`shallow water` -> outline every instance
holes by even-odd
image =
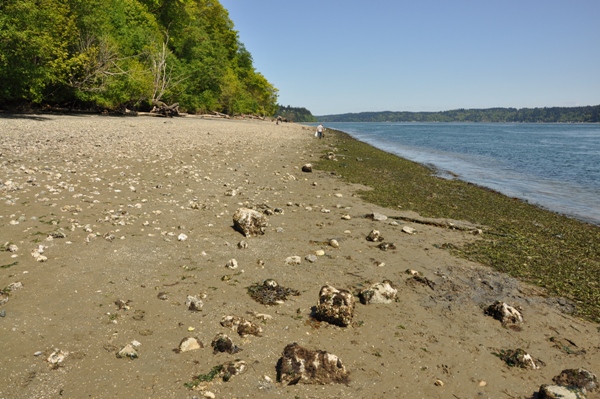
[[[567,124],[435,123],[327,123],[324,127],[344,131],[359,140],[396,155],[436,168],[441,176],[457,178],[496,190],[509,196],[520,198],[550,210],[600,225],[600,124]]]

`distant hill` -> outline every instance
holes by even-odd
[[[317,120],[310,111],[305,108],[301,107],[295,107],[278,105],[278,108],[275,114],[291,122],[316,122]]]
[[[538,123],[600,123],[600,105],[595,106],[536,108],[520,108],[459,109],[439,112],[395,112],[391,111],[373,112],[351,113],[332,115],[315,116],[319,121],[324,122],[515,122]]]

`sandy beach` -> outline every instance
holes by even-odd
[[[0,114],[0,287],[3,291],[0,324],[3,360],[0,364],[0,398],[381,398],[536,398],[541,384],[549,384],[562,370],[582,368],[600,374],[599,325],[569,316],[570,304],[482,265],[452,256],[445,248],[480,239],[479,227],[463,221],[436,220],[432,224],[406,222],[404,218],[423,219],[410,210],[381,208],[360,200],[354,193],[363,187],[348,184],[329,171],[302,171],[303,166],[336,151],[327,139],[315,140],[313,127],[251,120],[212,120],[195,117],[172,118]],[[276,366],[286,346],[291,343],[337,355],[350,377],[346,384],[290,384],[278,381]],[[314,318],[321,287],[327,284],[353,293],[356,303],[351,323],[344,328]],[[269,279],[299,292],[277,305],[264,305],[251,298],[246,289]],[[233,227],[233,215],[240,207],[260,211],[269,221],[262,236],[246,237]],[[357,293],[387,279],[397,291],[397,298],[388,304],[361,304]],[[238,359],[246,363],[244,373],[197,384],[195,389],[184,386],[219,365]],[[521,310],[524,322],[505,326],[484,311],[497,300]],[[221,323],[225,316],[238,316],[261,327],[261,336],[241,335]],[[539,369],[511,367],[498,355],[519,348],[529,353]],[[241,351],[232,353],[214,351],[210,344],[220,334],[226,334]],[[181,352],[179,343],[187,337],[197,338],[203,348]],[[128,344],[136,350],[135,358],[116,356]],[[196,310],[189,310],[189,295],[202,301]],[[380,231],[382,241],[366,240],[372,230]],[[367,216],[375,213],[387,216],[379,221]],[[600,398],[598,391],[588,393],[587,398]]]

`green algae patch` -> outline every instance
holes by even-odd
[[[483,239],[462,246],[448,249],[455,255],[490,266],[497,270],[544,288],[548,295],[564,297],[574,302],[576,306],[575,315],[596,322],[600,322],[600,226],[589,224],[537,207],[519,199],[509,197],[492,190],[456,179],[444,179],[437,176],[434,169],[396,156],[356,140],[344,133],[328,129],[327,141],[322,143],[324,157],[312,166],[317,169],[334,173],[347,182],[362,184],[373,189],[360,191],[358,195],[366,201],[389,208],[415,211],[424,217],[461,220],[486,227]],[[327,158],[327,152],[335,152],[335,160]]]

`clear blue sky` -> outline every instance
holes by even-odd
[[[600,104],[600,0],[326,0],[221,0],[221,4],[227,9],[242,42],[253,56],[255,68],[279,89],[279,104],[308,108],[315,115],[368,111],[436,111],[463,108],[571,106]]]

